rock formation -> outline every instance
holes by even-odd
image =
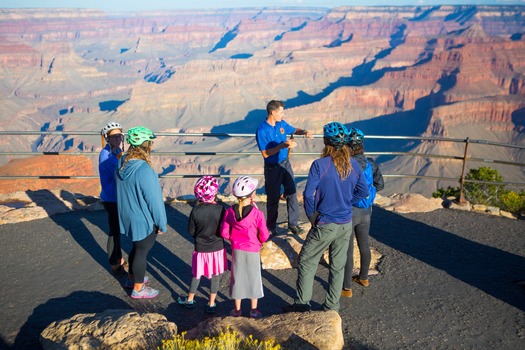
[[[0,10],[0,103],[0,130],[97,131],[108,120],[118,120],[126,127],[145,125],[158,132],[181,132],[254,133],[257,125],[265,119],[265,105],[269,99],[282,99],[287,107],[287,121],[320,134],[326,120],[338,120],[358,127],[370,135],[437,136],[453,138],[476,138],[523,145],[525,121],[525,41],[523,37],[523,12],[520,6],[465,6],[298,8],[266,8],[202,11],[155,11],[136,14],[108,14],[94,10],[60,9]],[[261,156],[184,156],[172,155],[154,161],[158,171],[168,175],[215,171],[225,174],[261,170]],[[95,135],[72,135],[5,137],[0,142],[2,150],[61,152],[68,150],[95,151],[100,150],[100,138]],[[253,139],[176,136],[158,138],[156,151],[173,152],[231,151],[258,152]],[[459,177],[460,165],[445,166],[439,161],[416,161],[410,164],[399,157],[382,165],[387,173],[443,176],[447,171]],[[368,151],[391,151],[438,152],[418,142],[393,143],[369,139],[366,146]],[[412,188],[427,196],[435,189],[435,183],[406,178],[401,181],[387,179],[385,190],[389,194]],[[176,196],[191,193],[191,182],[164,181],[165,196]],[[511,167],[507,181],[523,182],[523,172]],[[319,152],[319,142],[303,142],[299,151]],[[297,174],[305,174],[312,159],[295,163]],[[503,154],[516,162],[524,159],[518,151]],[[499,150],[482,151],[487,159],[500,155]],[[0,164],[5,164],[9,158],[1,157]]]

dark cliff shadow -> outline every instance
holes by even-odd
[[[402,216],[374,206],[373,217],[371,223],[371,237],[384,244],[413,257],[462,281],[500,300],[521,310],[525,311],[525,298],[523,298],[523,287],[518,285],[518,280],[525,280],[525,258],[496,248],[481,244],[455,234]],[[457,222],[461,225],[468,225],[468,222]],[[476,215],[473,213],[465,213],[469,215]]]
[[[71,216],[66,214],[71,210],[66,205],[49,190],[41,190],[33,191],[29,190],[25,192],[36,205],[45,209],[48,213],[50,218],[59,226],[65,229],[78,244],[97,262],[105,269],[109,269],[108,255],[105,248],[102,248],[95,239],[93,235],[83,222],[75,215]],[[75,200],[74,195],[66,191],[62,191],[61,195],[64,200],[71,202]],[[62,215],[54,215],[59,213],[67,213]]]
[[[24,349],[32,350],[41,349],[39,338],[40,334],[47,326],[53,322],[69,318],[77,314],[86,313],[95,313],[102,312],[108,309],[132,309],[130,305],[115,296],[99,292],[76,291],[67,296],[58,298],[51,299],[35,308],[25,323],[21,328],[16,338],[12,348],[17,350]]]

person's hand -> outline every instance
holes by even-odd
[[[295,141],[291,140],[288,140],[283,143],[286,145],[286,148],[290,148],[291,149],[297,146],[297,143]]]
[[[303,135],[304,138],[313,138],[313,134],[309,131],[306,131],[305,129],[305,133]]]

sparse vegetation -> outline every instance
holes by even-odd
[[[492,206],[496,206],[504,210],[515,213],[519,213],[525,211],[525,190],[519,193],[505,189],[505,184],[498,185],[497,182],[503,182],[503,178],[496,170],[489,167],[472,168],[464,178],[468,180],[484,181],[492,183],[466,182],[464,186],[464,195],[467,200],[473,204],[482,204]],[[445,189],[441,188],[431,194],[435,198],[445,198],[453,196],[459,198],[459,187],[453,188],[449,186]]]
[[[446,189],[442,188],[438,189],[437,191],[432,193],[432,197],[435,198],[441,198],[445,199],[446,198],[453,197],[458,198],[460,192],[459,187],[453,188],[449,185]]]
[[[261,341],[253,338],[251,334],[248,338],[241,338],[237,332],[229,330],[225,332],[221,332],[217,337],[206,337],[202,339],[190,340],[185,339],[186,332],[177,335],[174,339],[164,340],[161,350],[242,350],[278,350],[282,348],[272,340]]]

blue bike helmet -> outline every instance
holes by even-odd
[[[336,122],[331,122],[331,123],[324,125],[323,129],[324,137],[325,144],[330,145],[338,149],[342,148],[349,137],[350,134],[348,130],[342,123]]]
[[[364,138],[364,134],[361,130],[356,128],[352,128],[350,132],[349,139],[347,143],[346,143],[349,147],[354,148],[359,146],[363,144]]]

